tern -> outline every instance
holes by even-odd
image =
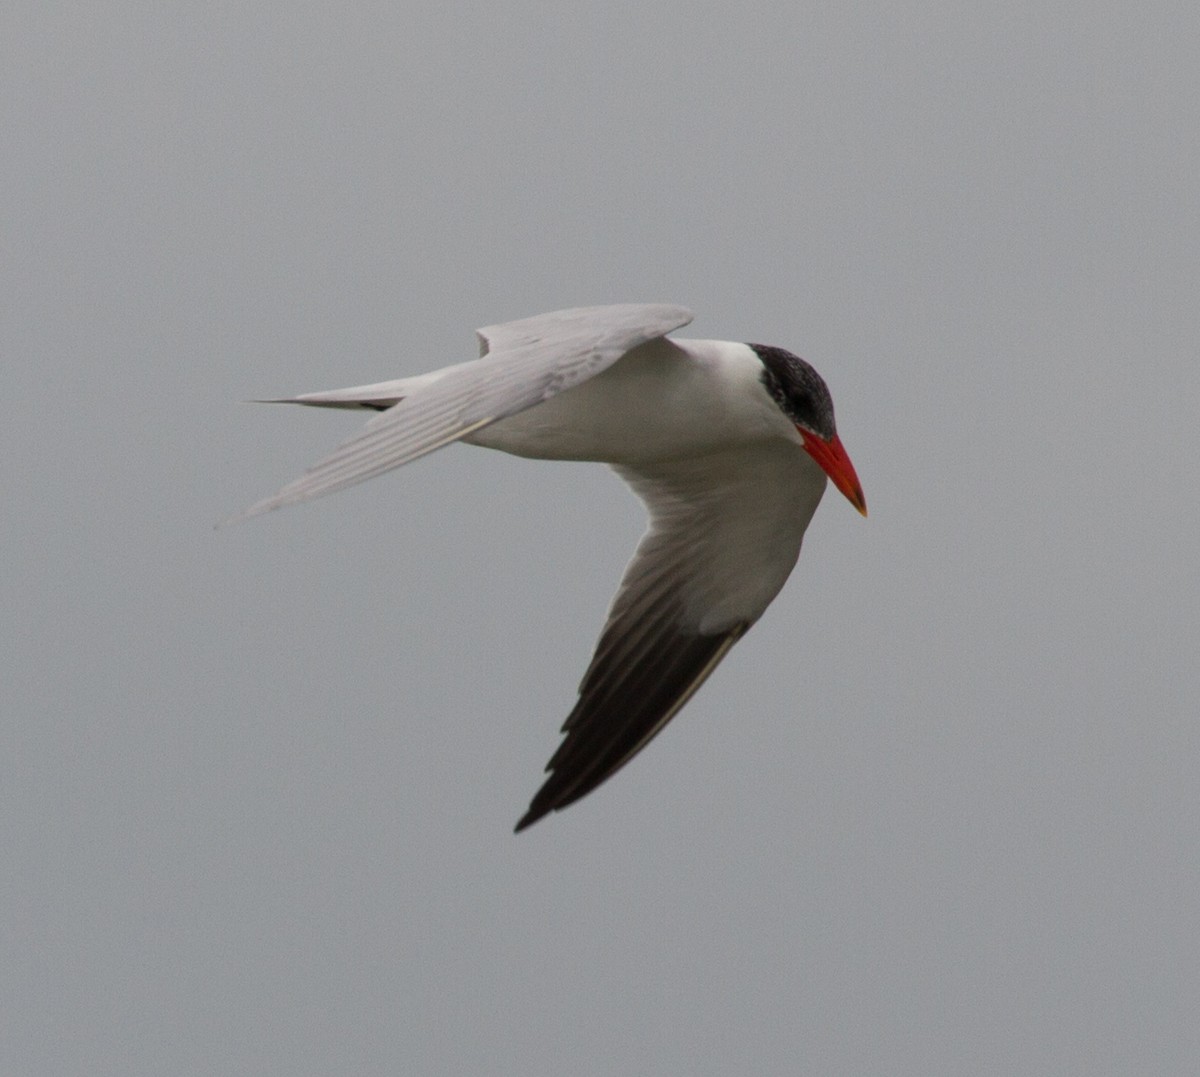
[[[784,349],[756,344],[669,338],[694,318],[687,308],[664,304],[625,304],[560,310],[479,330],[480,358],[413,377],[265,402],[376,410],[363,431],[287,486],[233,519],[243,519],[351,486],[457,441],[531,458],[603,462],[611,466],[644,502],[650,522],[622,579],[545,780],[515,828],[517,832],[588,794],[638,754],[673,718],[778,594],[797,561],[804,534],[829,480],[865,516],[863,488],[836,431],[831,393],[811,365]]]

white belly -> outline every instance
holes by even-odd
[[[761,386],[762,363],[748,346],[724,342],[655,340],[635,349],[598,376],[547,401],[495,423],[463,440],[523,457],[624,463],[694,456],[775,437],[799,442],[795,429]]]

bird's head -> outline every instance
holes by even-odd
[[[763,363],[763,382],[766,389],[799,433],[804,448],[839,490],[865,518],[867,514],[865,498],[853,465],[837,434],[832,400],[825,382],[810,364],[784,349],[765,345],[749,344]]]

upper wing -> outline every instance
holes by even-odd
[[[642,469],[617,468],[646,503],[651,523],[624,575],[574,708],[562,726],[566,737],[546,767],[550,775],[515,828],[520,831],[550,812],[562,809],[602,783],[641,750],[687,702],[738,639],[757,620],[785,582],[799,554],[803,535],[824,489],[824,477],[814,477],[800,446],[780,441]]]
[[[338,490],[399,466],[575,386],[606,369],[633,348],[688,324],[693,316],[686,308],[663,304],[628,304],[563,310],[479,330],[485,357],[426,375],[361,389],[379,389],[382,395],[374,398],[388,408],[370,421],[362,432],[273,496],[254,505],[235,519],[239,520]],[[294,398],[296,403],[362,405],[366,398],[360,390],[342,390]]]

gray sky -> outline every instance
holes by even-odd
[[[0,39],[4,550],[0,734],[0,1072],[25,1075],[592,1074],[1191,1074],[1200,1070],[1200,779],[1196,467],[1200,382],[1199,13],[1194,4],[552,4],[10,4]],[[618,480],[599,466],[532,463],[461,446],[338,496],[216,533],[211,523],[277,488],[358,427],[354,416],[247,407],[237,401],[396,377],[473,356],[473,327],[569,305],[635,300],[683,302],[699,314],[688,335],[771,342],[803,354],[825,375],[872,511],[866,522],[834,494],[819,509],[795,576],[765,617],[655,745],[594,795],[516,838],[510,830],[536,788],[643,516]]]

